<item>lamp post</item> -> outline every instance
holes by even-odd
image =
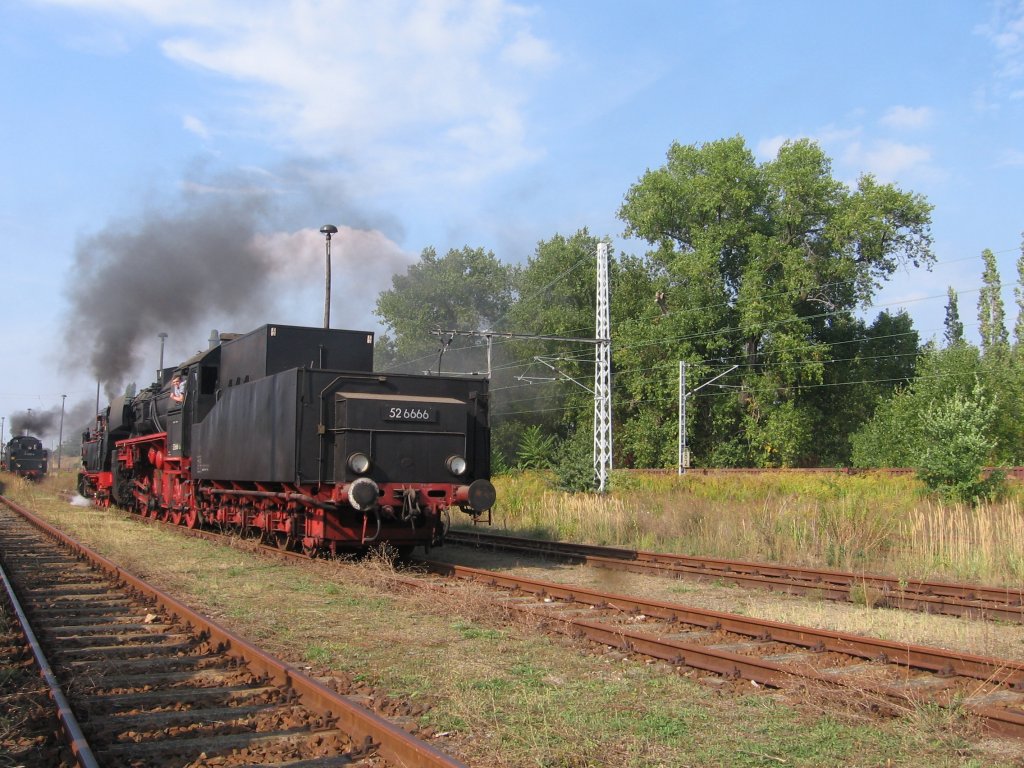
[[[161,386],[163,384],[164,368],[164,351],[165,341],[168,335],[166,332],[161,332],[157,334],[160,339],[160,353],[158,375],[158,382]]]
[[[63,430],[63,425],[65,409],[66,394],[62,394],[62,399],[61,416],[60,420],[57,460],[57,467],[59,472],[61,467]]]
[[[0,418],[0,447],[4,444],[5,431],[4,433],[6,417],[5,416]]]
[[[338,233],[338,228],[330,224],[320,227],[320,232],[325,235],[326,253],[325,303],[324,316],[324,329],[329,328],[330,318],[331,276],[331,266],[330,247],[332,235]]]

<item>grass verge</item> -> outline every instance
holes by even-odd
[[[9,482],[9,495],[125,566],[275,653],[320,675],[331,675],[384,692],[397,711],[412,712],[422,733],[472,765],[508,768],[628,765],[640,768],[698,766],[1010,766],[1020,757],[1012,743],[983,740],[966,721],[930,723],[916,709],[887,719],[869,715],[859,703],[826,702],[812,697],[793,697],[740,684],[702,684],[697,674],[675,674],[662,664],[646,663],[537,633],[532,627],[507,620],[487,598],[462,585],[441,596],[409,593],[397,587],[388,568],[382,563],[279,565],[248,553],[182,537],[102,509],[74,507],[55,497],[51,486],[33,486]]]

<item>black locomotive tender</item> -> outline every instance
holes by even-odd
[[[0,468],[21,477],[29,479],[38,479],[46,475],[48,467],[48,452],[38,438],[27,434],[13,437],[0,451]]]
[[[83,437],[83,468],[79,476],[79,491],[103,504],[113,503],[145,515],[189,526],[216,525],[257,532],[282,547],[334,553],[359,551],[384,542],[405,556],[417,545],[428,547],[442,543],[454,506],[476,519],[492,507],[496,494],[489,478],[488,382],[485,378],[376,373],[372,367],[374,337],[371,332],[265,325],[247,334],[214,334],[209,349],[160,374],[161,381],[133,396],[117,397]]]

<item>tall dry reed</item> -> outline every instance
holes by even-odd
[[[616,473],[612,492],[604,496],[554,492],[539,473],[526,473],[498,478],[499,500],[494,512],[497,529],[554,539],[750,560],[764,560],[868,572],[893,572],[908,578],[934,577],[1015,584],[1024,576],[1024,521],[1018,488],[1008,502],[974,508],[943,505],[927,496],[915,478],[878,475],[734,475],[648,476]]]
[[[979,581],[1018,586],[1024,583],[1024,509],[1018,499],[1011,499],[1005,502],[972,507],[960,504],[942,505],[929,501],[915,508],[901,524],[899,552],[894,553],[896,569],[913,570],[919,578],[931,575],[947,576],[968,581]]]

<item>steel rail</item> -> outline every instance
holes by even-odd
[[[974,680],[1019,688],[1024,687],[1024,663],[887,641],[850,634],[756,619],[658,601],[648,601],[555,583],[498,574],[491,571],[423,560],[416,562],[437,574],[480,582],[490,586],[602,608],[608,606],[624,614],[644,613],[654,618],[749,636],[757,641],[790,644],[818,653],[827,651],[924,671],[946,677],[962,676]],[[702,669],[731,678],[749,679],[761,684],[780,687],[793,680],[812,680],[831,687],[843,687],[844,680],[820,673],[808,664],[788,666],[758,657],[652,635],[584,619],[551,615],[553,631],[666,661],[675,665]],[[1024,737],[1024,715],[1001,707],[967,702],[963,706],[983,719],[991,730],[1016,737]],[[309,560],[305,555],[217,533],[172,526],[183,533],[264,552],[270,556]],[[906,699],[906,691],[897,687],[859,682],[858,686],[895,699]],[[431,589],[433,585],[416,577],[395,575],[395,582],[412,589]],[[536,603],[533,608],[511,605],[514,610],[537,616]],[[131,516],[133,520],[164,525],[172,524]]]
[[[641,573],[655,573],[703,579],[727,579],[743,586],[797,594],[813,594],[837,601],[856,602],[855,594],[858,589],[864,590],[863,601],[873,600],[869,590],[877,591],[875,605],[971,618],[996,619],[1024,623],[1024,589],[916,579],[902,580],[894,577],[821,568],[804,568],[757,562],[655,552],[597,545],[567,543],[475,532],[449,531],[446,538],[451,543],[554,555],[572,559],[592,566]]]
[[[154,600],[169,614],[207,634],[212,645],[221,647],[224,652],[244,659],[252,670],[263,674],[278,685],[294,690],[299,696],[303,705],[322,715],[336,717],[341,726],[358,741],[373,741],[382,757],[398,765],[428,768],[465,768],[464,764],[403,730],[374,712],[353,703],[289,665],[271,656],[234,634],[72,538],[28,510],[4,496],[0,496],[0,501],[50,536],[84,557],[111,576]]]
[[[55,707],[57,717],[68,744],[80,768],[99,768],[99,764],[79,724],[43,650],[33,630],[29,620],[2,565],[0,565],[0,578],[3,582],[8,599],[20,625],[21,631],[32,653]]]
[[[661,601],[647,600],[439,562],[421,561],[430,570],[441,575],[474,581],[539,597],[545,597],[602,608],[613,608],[625,614],[641,614],[672,623],[679,622],[747,636],[762,642],[780,642],[819,652],[826,651],[923,670],[943,676],[959,676],[1016,689],[1024,688],[1024,663],[974,654],[958,653],[920,645],[904,644],[852,634],[757,619]],[[642,653],[655,648],[649,655],[737,677],[749,678],[770,685],[780,685],[784,679],[797,677],[824,680],[816,671],[787,667],[754,657],[656,637],[617,626],[613,627],[581,619],[564,618],[570,633],[581,633],[599,642]],[[965,703],[969,710],[987,720],[996,731],[1024,737],[1024,714],[994,706]],[[886,695],[893,695],[892,687],[883,686],[874,690]],[[828,682],[835,684],[842,681],[831,678]]]
[[[1024,663],[1000,658],[954,652],[919,645],[899,643],[865,636],[753,618],[663,601],[647,600],[552,582],[508,575],[489,570],[425,560],[416,561],[438,575],[461,578],[539,596],[546,596],[598,607],[611,606],[625,613],[641,613],[672,622],[678,621],[731,632],[765,640],[772,640],[801,646],[816,651],[828,651],[857,656],[870,660],[882,660],[909,667],[1003,683],[1024,689]],[[310,560],[307,556],[271,546],[243,540],[245,546],[287,559]],[[188,535],[214,540],[235,541],[233,536],[168,525]],[[422,581],[412,577],[396,575],[396,581],[410,587],[422,586]],[[161,522],[144,519],[146,523]]]

